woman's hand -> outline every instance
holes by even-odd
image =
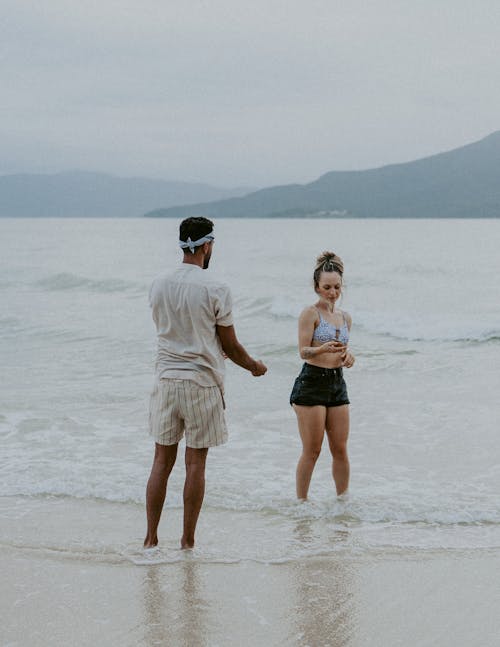
[[[346,352],[347,350],[345,345],[341,342],[337,340],[332,340],[325,343],[318,347],[318,353],[333,353]]]
[[[355,358],[353,354],[352,354],[347,348],[342,356],[342,362],[343,360],[342,366],[346,368],[351,368],[355,362]]]

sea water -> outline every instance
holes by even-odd
[[[500,220],[482,220],[222,219],[216,222],[216,239],[209,271],[227,282],[233,293],[236,334],[252,355],[266,362],[269,373],[258,379],[227,361],[226,396],[230,442],[209,452],[205,504],[201,517],[217,519],[218,526],[198,537],[201,558],[279,561],[340,550],[369,551],[406,550],[486,550],[500,547],[500,436],[499,432],[500,300]],[[147,430],[148,399],[154,372],[155,334],[146,296],[154,275],[179,265],[178,221],[167,219],[1,219],[0,224],[0,388],[1,495],[24,501],[28,511],[57,497],[76,502],[121,502],[124,512],[142,506],[154,449]],[[293,381],[302,364],[297,351],[297,319],[302,307],[313,303],[312,274],[316,256],[326,248],[337,252],[345,262],[345,289],[341,305],[353,318],[350,347],[357,359],[353,368],[345,371],[351,403],[351,482],[348,500],[337,500],[331,476],[331,458],[326,441],[312,478],[308,503],[295,500],[295,468],[301,449],[294,413],[287,401]],[[184,468],[180,458],[170,478],[165,521],[181,515]],[[145,529],[140,526],[135,537],[124,538],[126,554],[134,554]],[[238,532],[221,542],[220,526],[230,523]]]

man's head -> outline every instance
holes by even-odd
[[[211,255],[213,240],[214,240],[213,231],[214,226],[212,221],[203,217],[191,217],[181,221],[179,232],[179,244],[184,253],[184,262],[194,263],[199,265],[204,269],[208,268]]]

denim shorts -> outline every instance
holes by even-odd
[[[304,363],[301,371],[299,375],[296,379],[290,397],[290,404],[309,406],[321,405],[327,407],[334,407],[349,404],[346,384],[343,377],[343,372],[342,368],[327,369]]]

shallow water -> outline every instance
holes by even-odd
[[[224,278],[233,289],[237,335],[252,353],[267,362],[269,373],[259,380],[229,363],[226,384],[230,443],[209,453],[206,504],[207,518],[240,519],[239,542],[225,545],[218,529],[200,525],[206,559],[259,559],[275,561],[341,550],[347,545],[356,551],[451,548],[473,550],[500,547],[498,400],[500,348],[499,221],[221,220],[216,225],[217,238],[210,270]],[[153,380],[154,334],[146,294],[154,274],[179,263],[176,220],[1,220],[0,227],[1,358],[0,431],[4,461],[0,471],[3,496],[24,495],[28,506],[42,506],[48,497],[119,502],[133,510],[142,504],[153,448],[146,429],[148,393]],[[314,474],[308,503],[300,505],[294,500],[294,469],[301,448],[288,395],[301,363],[296,350],[296,318],[302,307],[314,301],[310,282],[315,256],[327,247],[342,255],[346,266],[346,287],[343,304],[353,317],[351,346],[358,363],[345,375],[352,404],[350,450],[352,475],[349,501],[339,503],[334,495],[326,443]],[[181,459],[172,474],[167,509],[180,514],[183,467]]]

